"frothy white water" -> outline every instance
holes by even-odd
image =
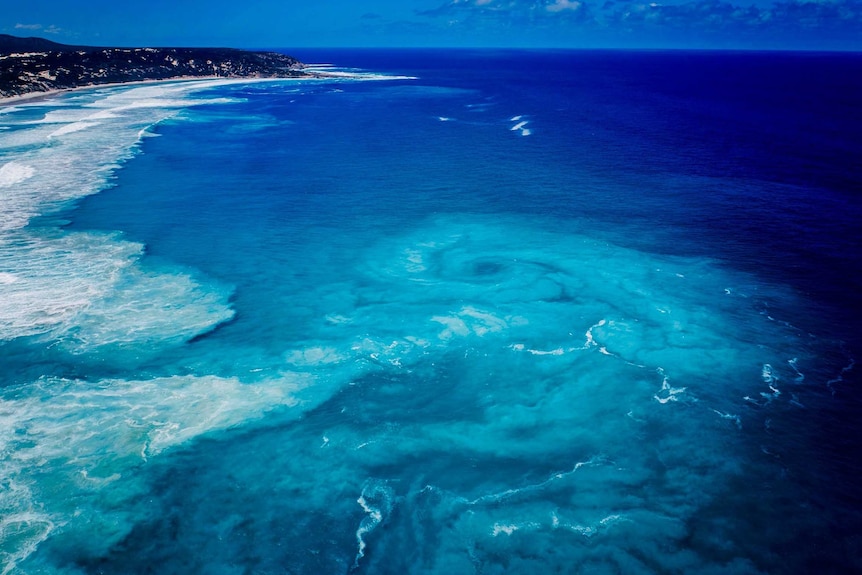
[[[127,533],[134,523],[131,510],[144,487],[136,469],[164,451],[181,446],[202,435],[229,428],[256,419],[273,410],[297,405],[296,392],[311,384],[307,376],[292,375],[248,385],[233,378],[180,376],[139,381],[105,380],[94,382],[48,378],[25,387],[4,389],[0,398],[0,471],[5,486],[0,495],[0,554],[7,574],[55,530],[71,524],[94,535],[86,544],[104,550]]]
[[[0,344],[22,337],[38,337],[46,345],[58,345],[75,354],[104,350],[113,362],[122,350],[138,360],[162,346],[179,344],[233,317],[228,301],[230,289],[199,280],[186,270],[148,268],[143,261],[143,245],[125,241],[118,234],[66,233],[56,228],[27,226],[33,218],[67,206],[70,202],[104,189],[121,161],[129,157],[148,128],[189,106],[230,101],[195,99],[193,92],[222,82],[164,84],[77,92],[72,98],[27,103],[3,114],[9,130],[0,131],[0,190],[3,194],[0,227]],[[295,404],[292,392],[303,385],[299,376],[248,387],[235,379],[190,376],[139,381],[111,380],[92,382],[49,378],[28,386],[4,387],[0,393],[0,554],[1,574],[13,573],[51,533],[74,525],[92,537],[83,537],[84,545],[106,548],[130,530],[133,502],[144,486],[133,471],[155,455],[204,434],[234,426],[276,408]],[[34,110],[45,110],[42,119],[32,120]]]
[[[112,173],[137,145],[143,131],[191,106],[227,103],[234,100],[222,98],[205,99],[193,96],[200,90],[225,84],[226,80],[225,81],[172,82],[117,88],[107,88],[75,93],[74,99],[63,97],[25,104],[4,115],[4,122],[13,129],[0,133],[0,188],[4,188],[4,208],[0,214],[0,232],[24,227],[32,217],[61,207],[66,203],[100,191],[107,186]],[[45,110],[41,118],[32,120],[33,110]]]
[[[34,175],[35,171],[32,167],[15,161],[11,161],[0,166],[0,188],[7,188],[24,181],[28,179]]]
[[[4,486],[6,492],[5,496],[0,495],[0,550],[0,575],[6,575],[14,571],[18,563],[33,553],[40,543],[46,540],[56,527],[49,515],[37,509],[33,509],[31,505],[25,505],[23,510],[15,509],[14,502],[28,499],[29,489],[8,480]]]
[[[357,71],[340,71],[332,68],[317,70],[321,75],[323,79],[343,79],[350,80],[373,81],[400,80],[415,80],[419,78],[413,76],[391,75]]]
[[[686,387],[675,388],[670,385],[668,376],[667,376],[662,368],[658,368],[657,371],[662,377],[661,389],[659,391],[654,397],[659,403],[664,404],[669,402],[678,401],[678,396],[686,391]]]
[[[36,335],[56,340],[72,352],[79,353],[107,346],[156,345],[162,346],[184,341],[232,317],[233,313],[228,304],[229,290],[213,286],[205,286],[186,273],[168,273],[146,270],[140,266],[143,245],[120,240],[117,235],[77,233],[44,237],[18,232],[3,236],[6,241],[0,243],[0,268],[5,270],[0,282],[0,341]]]
[[[224,81],[162,83],[122,88],[108,88],[75,93],[74,97],[36,102],[18,107],[23,114],[9,113],[3,119],[14,129],[0,135],[0,187],[4,193],[0,220],[0,341],[36,336],[57,340],[71,352],[82,353],[107,346],[124,347],[176,343],[189,339],[232,317],[226,288],[203,283],[184,271],[172,270],[154,271],[142,266],[143,247],[111,234],[62,233],[58,230],[26,228],[33,217],[49,213],[108,186],[114,170],[133,152],[148,128],[190,106],[231,102],[226,98],[199,99],[193,94],[202,89],[222,85]],[[42,117],[33,121],[33,110],[45,110]]]

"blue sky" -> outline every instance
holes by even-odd
[[[280,47],[349,47],[398,46],[630,48],[689,48],[862,50],[862,0],[494,0],[232,0],[152,0],[128,3],[111,0],[29,0],[8,3],[0,12],[0,33],[24,36],[40,36],[67,43],[105,45]]]

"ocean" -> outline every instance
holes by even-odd
[[[445,50],[284,50],[321,69],[353,74],[329,79],[176,81],[85,89],[0,109],[0,574],[463,574],[862,573],[862,365],[862,55],[834,53]]]

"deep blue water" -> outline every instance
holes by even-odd
[[[862,569],[860,377],[862,169],[862,56],[849,54],[802,53],[285,50],[303,60],[383,75],[356,79],[259,82],[178,82],[88,90],[0,110],[0,573],[844,573]]]

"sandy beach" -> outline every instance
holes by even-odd
[[[308,78],[229,78],[214,76],[184,76],[172,78],[141,80],[126,82],[119,82],[100,84],[91,84],[72,88],[44,91],[32,92],[25,94],[0,98],[0,107],[16,105],[23,102],[31,102],[43,100],[60,94],[85,90],[106,88],[176,82],[186,82],[219,80],[266,81],[308,79],[317,76],[310,76]]]

